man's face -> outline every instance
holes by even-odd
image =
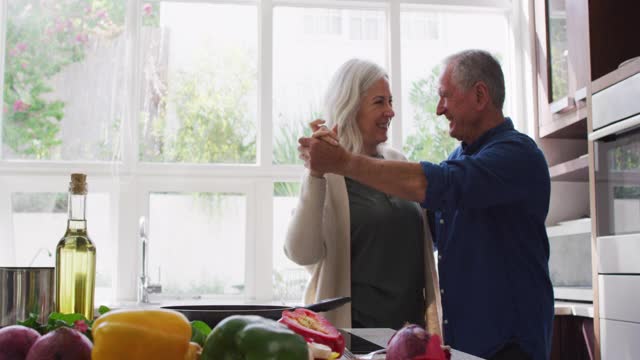
[[[366,92],[362,98],[358,112],[356,116],[356,120],[363,139],[364,150],[368,152],[375,151],[376,146],[381,143],[386,141],[388,137],[388,130],[391,120],[395,114],[392,108],[392,100],[391,93],[388,81],[383,78],[374,83]]]
[[[436,110],[437,115],[444,115],[449,122],[449,132],[450,136],[458,140],[467,142],[474,135],[474,128],[477,122],[477,113],[474,108],[475,100],[473,94],[473,87],[465,91],[457,86],[453,80],[452,75],[452,67],[449,65],[440,78],[439,83],[439,100]]]

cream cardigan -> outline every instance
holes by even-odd
[[[303,178],[298,205],[291,220],[287,233],[284,249],[286,256],[297,264],[305,266],[312,275],[305,291],[303,302],[307,305],[324,299],[351,295],[350,250],[350,221],[349,202],[344,177],[333,174],[325,174],[324,178],[312,177],[307,171]],[[425,295],[427,306],[425,317],[428,333],[442,335],[441,326],[441,312],[439,288],[433,253],[433,244],[425,212],[423,210],[423,222],[425,229]],[[351,328],[351,305],[347,304],[338,309],[324,314],[329,321],[339,328]],[[387,146],[380,146],[379,151],[386,160],[407,160],[401,153]],[[380,264],[380,266],[393,266],[393,264]]]

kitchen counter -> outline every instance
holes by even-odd
[[[345,329],[345,330],[363,338],[376,344],[385,347],[390,337],[394,334],[395,330],[386,328],[358,328],[354,329]],[[463,352],[452,349],[451,354],[452,355],[451,360],[481,360],[481,358],[471,355],[467,354]],[[373,359],[385,359],[384,355],[380,355]]]
[[[589,303],[584,303],[564,301],[555,301],[555,316],[577,316],[593,318],[594,314],[593,304]]]

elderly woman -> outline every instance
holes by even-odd
[[[305,292],[304,304],[339,296],[352,296],[351,304],[325,314],[337,327],[383,327],[397,329],[407,322],[425,325],[430,333],[441,333],[438,312],[438,286],[433,256],[433,245],[425,214],[418,204],[383,193],[344,176],[311,172],[304,175],[298,206],[290,223],[285,244],[285,253],[295,263],[306,266],[312,275]],[[337,140],[349,151],[383,159],[406,160],[402,154],[386,145],[390,122],[394,115],[388,76],[382,67],[368,61],[353,59],[342,65],[334,76],[326,93],[324,115],[334,132],[319,130],[316,134],[324,134],[327,141]],[[311,123],[315,131],[323,121],[319,120]]]

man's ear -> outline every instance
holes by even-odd
[[[486,84],[482,81],[478,81],[474,86],[474,94],[476,102],[477,110],[481,110],[490,104],[491,100],[488,88]]]

